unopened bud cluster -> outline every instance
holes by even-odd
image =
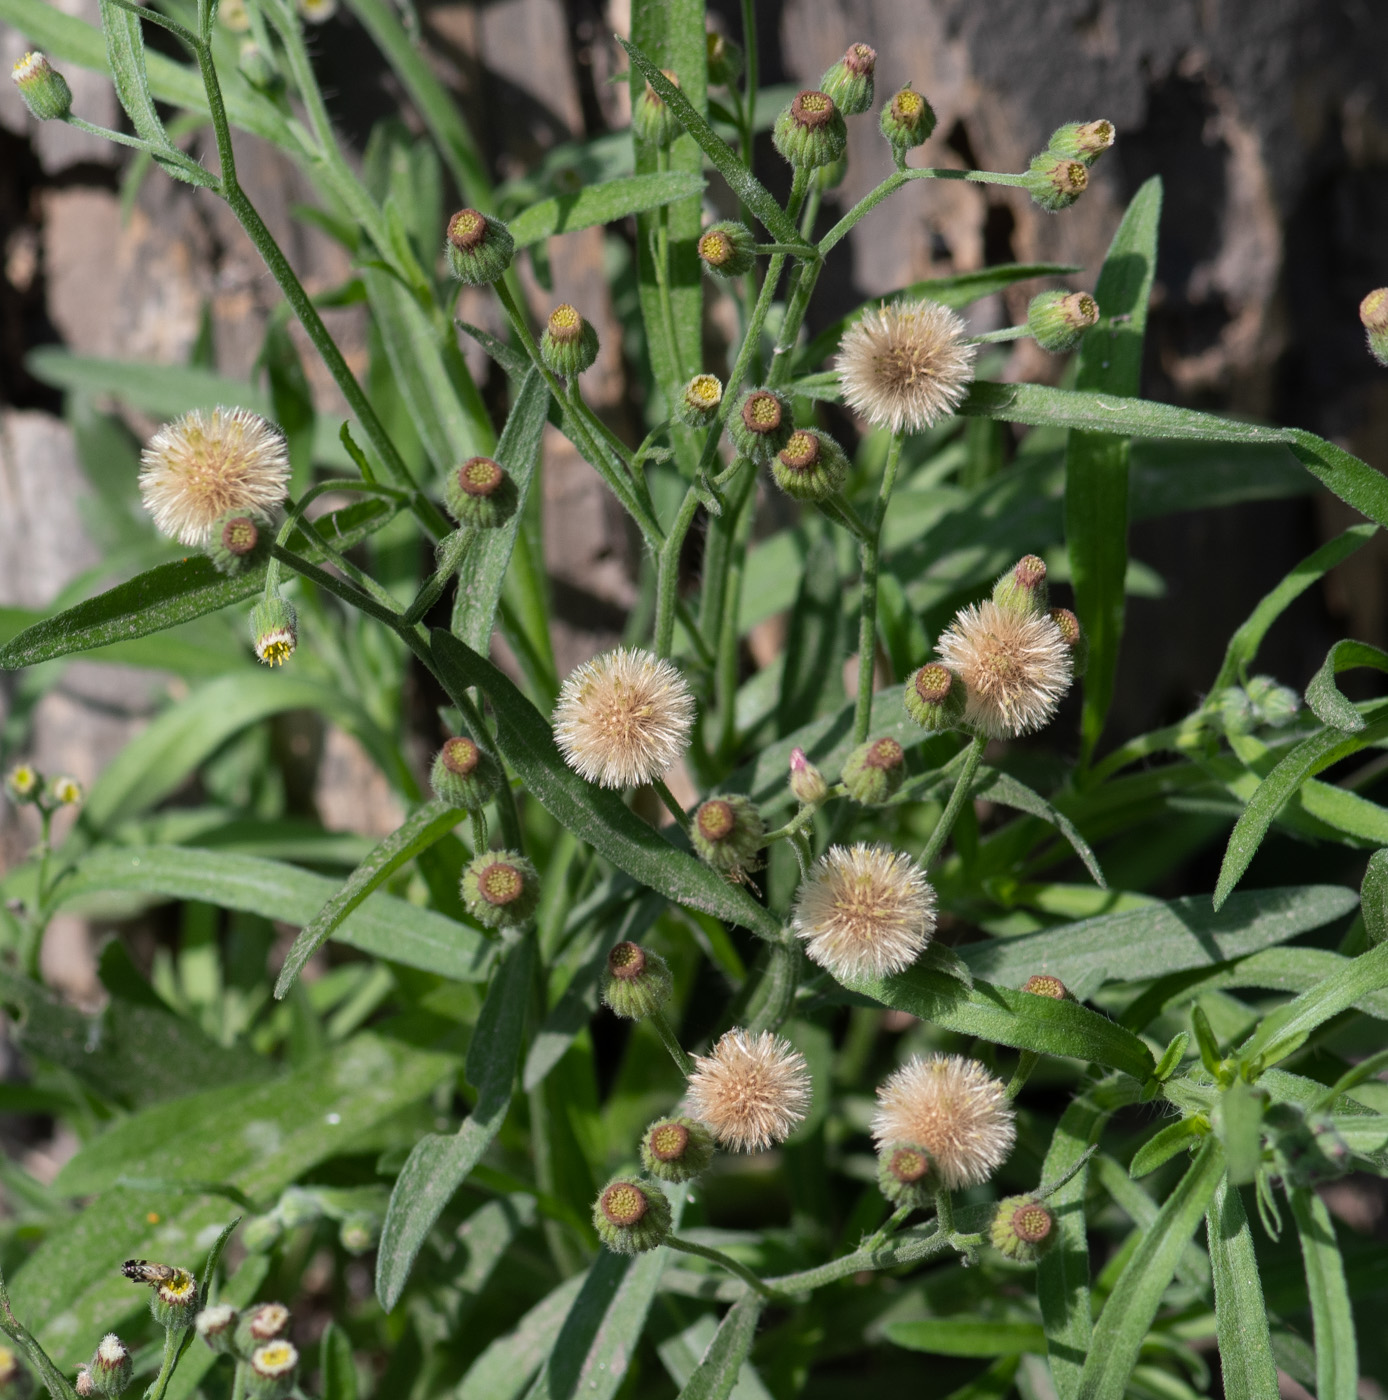
[[[1083,123],[1071,123],[1054,131],[1046,150],[1031,159],[1026,178],[1026,186],[1035,203],[1048,212],[1057,212],[1072,205],[1087,188],[1090,168],[1100,155],[1114,143],[1116,133],[1111,123],[1105,119]]]
[[[11,769],[4,779],[4,788],[11,801],[17,805],[33,805],[46,815],[64,807],[75,807],[83,801],[84,792],[76,780],[64,774],[49,779],[30,763],[22,762]]]
[[[205,1309],[196,1316],[195,1331],[214,1353],[230,1355],[245,1365],[246,1395],[258,1400],[283,1400],[295,1390],[299,1358],[298,1350],[286,1335],[291,1319],[289,1309],[276,1301],[255,1305],[240,1313],[230,1305],[220,1304]]]
[[[343,1188],[291,1186],[285,1189],[272,1209],[265,1214],[251,1217],[241,1226],[241,1242],[250,1253],[265,1253],[281,1241],[286,1231],[315,1226],[321,1221],[334,1221],[338,1228],[338,1243],[350,1254],[362,1254],[373,1248],[379,1237],[385,1209],[385,1195],[376,1187]]]

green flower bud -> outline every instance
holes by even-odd
[[[673,980],[668,964],[656,953],[632,942],[624,941],[615,945],[608,954],[603,985],[603,1000],[618,1017],[634,1020],[645,1019],[664,1006],[672,992]]]
[[[1051,291],[1038,294],[1028,305],[1027,331],[1041,348],[1050,353],[1064,353],[1077,347],[1086,330],[1097,324],[1100,314],[1098,304],[1091,295],[1082,292],[1068,293]]]
[[[820,91],[802,90],[776,120],[773,130],[773,143],[778,152],[796,169],[814,169],[836,162],[846,150],[847,133],[843,118],[832,98]]]
[[[691,843],[697,855],[713,868],[731,876],[762,868],[761,839],[765,832],[765,826],[755,804],[745,796],[730,795],[708,799],[697,810],[690,828]]]
[[[13,67],[12,77],[28,110],[37,120],[56,120],[65,118],[70,113],[73,99],[71,90],[62,75],[52,68],[46,56],[39,52],[28,52]]]
[[[1063,639],[1071,650],[1072,662],[1072,674],[1075,679],[1082,678],[1087,667],[1088,647],[1087,639],[1076,616],[1071,610],[1063,608],[1050,608],[1049,615],[1059,630]]]
[[[18,804],[27,804],[37,802],[42,792],[42,777],[34,767],[27,763],[20,763],[10,771],[5,780],[6,789],[13,801]]]
[[[269,553],[268,540],[262,541],[261,521],[243,511],[231,511],[223,515],[213,526],[205,551],[220,574],[234,577],[252,564],[261,562]]]
[[[865,43],[856,43],[849,46],[843,57],[823,74],[819,88],[831,98],[845,117],[857,115],[869,110],[873,104],[876,51]]]
[[[93,1394],[105,1397],[116,1397],[123,1393],[131,1381],[133,1370],[133,1360],[125,1345],[115,1333],[109,1333],[104,1336],[87,1368]]]
[[[255,1349],[250,1355],[246,1390],[247,1400],[284,1400],[294,1389],[299,1355],[294,1345],[286,1339],[278,1339]]]
[[[1047,150],[1038,154],[1031,160],[1025,180],[1025,186],[1035,203],[1048,212],[1057,212],[1072,205],[1086,189],[1089,177],[1087,167],[1081,162]]]
[[[634,105],[632,117],[633,134],[640,140],[659,148],[667,147],[682,134],[683,127],[662,99],[648,83]],[[672,70],[661,70],[666,79],[676,87],[680,86],[677,76]]]
[[[1038,555],[1026,555],[1010,570],[998,579],[993,589],[992,600],[1002,610],[1024,615],[1045,612],[1048,606],[1047,565]]]
[[[931,1204],[937,1183],[931,1169],[931,1157],[924,1148],[904,1143],[892,1143],[883,1146],[878,1153],[878,1184],[884,1196],[896,1207],[907,1206],[922,1208]]]
[[[283,1337],[287,1331],[291,1320],[290,1310],[280,1302],[267,1302],[251,1306],[240,1315],[233,1336],[233,1348],[239,1355],[246,1356],[259,1347]]]
[[[192,1273],[181,1268],[172,1270],[174,1277],[155,1284],[151,1299],[151,1313],[157,1323],[167,1331],[179,1330],[191,1326],[199,1307],[199,1293],[196,1280]]]
[[[716,376],[709,374],[700,374],[693,377],[685,386],[675,410],[675,417],[687,426],[696,429],[711,426],[716,419],[722,402],[723,386]]]
[[[669,1203],[660,1187],[653,1182],[618,1176],[603,1188],[594,1206],[593,1221],[602,1243],[615,1253],[638,1254],[659,1247],[670,1232],[671,1218]]]
[[[850,797],[864,805],[882,805],[898,790],[905,775],[904,752],[901,745],[893,738],[884,737],[874,741],[868,741],[854,750],[843,764],[842,779]]]
[[[769,463],[789,443],[793,430],[792,410],[789,398],[770,388],[756,388],[745,394],[734,413],[728,418],[728,431],[734,445],[740,453],[758,463]]]
[[[903,704],[909,717],[924,729],[935,731],[954,729],[962,723],[966,701],[966,686],[956,675],[941,663],[931,662],[918,669],[907,682],[903,692]]]
[[[1278,684],[1271,676],[1260,675],[1249,679],[1246,690],[1257,723],[1273,727],[1282,727],[1294,720],[1300,708],[1300,698],[1295,690]]]
[[[1017,1196],[1003,1199],[999,1204],[990,1227],[990,1239],[993,1246],[1010,1259],[1026,1263],[1034,1262],[1054,1243],[1056,1232],[1055,1216],[1048,1206],[1032,1197]]]
[[[255,1254],[268,1252],[277,1243],[284,1233],[284,1227],[278,1216],[273,1213],[250,1217],[242,1227],[240,1233],[241,1241],[248,1253]]]
[[[700,237],[697,247],[699,257],[709,272],[726,280],[736,279],[751,270],[755,263],[755,239],[750,229],[740,222],[725,220],[711,225]]]
[[[1050,974],[1032,974],[1023,985],[1022,990],[1031,994],[1057,1000],[1074,1001],[1074,998],[1060,979]]]
[[[1214,700],[1214,707],[1220,723],[1226,734],[1232,736],[1248,734],[1256,727],[1256,721],[1247,692],[1240,686],[1229,686],[1218,693]]]
[[[469,811],[478,811],[500,787],[501,774],[495,763],[469,736],[454,736],[446,741],[436,756],[430,773],[430,784],[435,796],[450,805]]]
[[[889,143],[898,162],[903,161],[907,152],[928,140],[936,124],[936,116],[929,102],[909,85],[896,93],[890,103],[884,108],[880,121],[880,130]]]
[[[540,892],[538,876],[534,866],[517,852],[503,851],[479,853],[466,867],[461,882],[461,896],[469,914],[485,927],[498,928],[519,927],[531,918],[538,904]]]
[[[1388,287],[1373,290],[1365,296],[1360,305],[1360,319],[1365,328],[1370,352],[1381,365],[1388,366]]]
[[[817,806],[826,800],[828,793],[828,785],[820,770],[806,759],[803,749],[797,747],[792,750],[790,757],[790,771],[789,784],[793,795],[800,804],[807,806]]]
[[[774,458],[771,465],[773,478],[781,489],[792,498],[803,501],[820,501],[836,494],[842,487],[849,473],[850,464],[844,451],[829,435],[814,429],[799,429],[792,433],[786,445]]]
[[[297,615],[293,605],[276,593],[254,606],[250,616],[250,629],[254,650],[258,660],[271,667],[284,664],[293,654],[297,646]]]
[[[315,1192],[300,1187],[292,1186],[284,1190],[275,1208],[275,1212],[287,1230],[316,1223],[324,1214],[322,1202]]]
[[[234,1338],[239,1319],[236,1309],[228,1304],[219,1304],[204,1309],[196,1315],[194,1326],[198,1335],[215,1354],[234,1354]]]
[[[460,526],[475,529],[495,529],[506,523],[518,508],[519,494],[513,478],[491,457],[478,456],[461,463],[446,479],[444,494],[444,506]]]
[[[846,153],[837,160],[818,168],[813,175],[814,186],[824,193],[834,189],[841,185],[848,171],[848,158]]]
[[[514,241],[505,224],[474,209],[466,208],[454,214],[448,223],[445,250],[448,263],[453,276],[467,285],[488,285],[500,279],[510,265],[514,254]]]
[[[1109,121],[1101,119],[1084,123],[1071,123],[1061,127],[1054,132],[1048,144],[1049,150],[1057,155],[1080,161],[1091,167],[1101,154],[1113,145],[1116,135],[1114,127]]]
[[[540,346],[542,359],[552,374],[567,380],[573,379],[592,366],[598,354],[599,344],[596,330],[572,305],[565,303],[557,307],[550,315]]]
[[[663,1181],[677,1183],[693,1179],[707,1169],[715,1152],[714,1138],[706,1126],[692,1117],[662,1118],[648,1127],[641,1141],[641,1159],[647,1173]]]
[[[339,1242],[346,1251],[354,1255],[364,1254],[374,1248],[379,1238],[382,1221],[375,1215],[367,1212],[354,1212],[344,1217],[339,1226]]]
[[[283,84],[283,80],[270,56],[252,38],[247,38],[240,46],[238,57],[238,70],[248,83],[258,91],[268,94],[276,92]]]
[[[706,45],[708,69],[708,81],[711,86],[732,86],[741,74],[744,66],[744,51],[735,41],[716,31],[709,31],[706,35]]]

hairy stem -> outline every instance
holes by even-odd
[[[693,1060],[683,1048],[669,1019],[663,1008],[658,1008],[648,1018],[683,1076],[687,1079],[694,1073]]]
[[[987,742],[986,735],[977,735],[970,741],[964,764],[947,805],[919,860],[920,867],[927,872],[946,841],[968,796]]]
[[[896,481],[904,438],[901,432],[892,436],[878,498],[866,535],[860,539],[861,578],[862,594],[859,639],[859,669],[853,731],[855,745],[864,742],[870,730],[876,650],[876,624],[878,603],[880,536],[887,509]]]
[[[770,1298],[774,1296],[773,1290],[748,1268],[721,1251],[686,1240],[671,1234],[663,1242],[671,1248],[706,1259],[717,1264],[744,1281],[756,1292],[764,1297]]]

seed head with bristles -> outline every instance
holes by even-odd
[[[819,860],[798,892],[791,927],[805,943],[809,957],[837,977],[851,979],[888,976],[909,966],[928,945],[935,926],[936,893],[917,865],[907,856],[882,845],[856,844],[852,847],[832,846]]]
[[[937,422],[956,409],[973,377],[974,347],[966,343],[966,325],[953,311],[931,300],[889,304],[866,312],[844,335],[836,364],[846,404],[875,426],[897,433],[906,430],[916,432]]]
[[[139,483],[143,501],[160,531],[187,546],[204,546],[210,539],[214,525],[232,510],[264,518],[285,500],[290,468],[285,440],[276,428],[260,416],[245,409],[217,407],[208,412],[197,409],[158,430],[142,453]]]
[[[981,1063],[959,1056],[935,1055],[914,1057],[891,1075],[877,1090],[878,1106],[871,1129],[877,1144],[908,1142],[928,1150],[942,1183],[950,1190],[987,1180],[1008,1157],[1015,1141],[1013,1110],[1004,1086]]]
[[[787,1138],[807,1112],[811,1097],[810,1073],[804,1057],[785,1040],[766,1030],[755,1034],[735,1027],[720,1038],[708,1056],[696,1056],[694,1074],[689,1078],[688,1101],[692,1114],[704,1122],[723,1146],[742,1151],[762,1150]]]
[[[1049,722],[1073,678],[1072,653],[1055,621],[1049,615],[1005,610],[990,600],[961,609],[950,628],[940,638],[936,648],[945,664],[963,680],[966,690],[965,723],[988,738],[1014,737],[1035,731]]]
[[[641,650],[619,648],[583,664],[564,682],[553,717],[556,740],[568,764],[586,779],[603,787],[618,788],[648,783],[662,776],[681,758],[688,746],[695,713],[694,701],[682,674],[668,661]]]

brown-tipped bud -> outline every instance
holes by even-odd
[[[542,359],[549,370],[558,377],[571,380],[591,367],[597,357],[599,344],[596,330],[571,304],[565,303],[557,307],[550,315],[540,346]]]
[[[850,45],[842,58],[824,73],[820,83],[821,90],[830,96],[845,116],[857,115],[870,109],[873,101],[876,51],[863,42]]]
[[[806,758],[803,749],[797,747],[792,750],[790,757],[790,772],[789,783],[793,795],[803,806],[819,806],[828,796],[828,785],[820,770]]]
[[[1049,1207],[1032,1197],[1009,1197],[1000,1202],[990,1228],[990,1239],[995,1248],[1008,1257],[1026,1263],[1034,1262],[1054,1243],[1056,1228],[1055,1217]]]
[[[884,1196],[896,1207],[908,1205],[920,1209],[929,1204],[939,1183],[938,1179],[931,1169],[930,1155],[925,1149],[911,1144],[895,1143],[884,1146],[878,1153],[878,1184]]]
[[[746,394],[728,420],[728,431],[738,452],[758,463],[769,463],[788,444],[794,430],[791,404],[788,397],[773,389],[763,387],[751,390]]]
[[[454,736],[446,741],[436,756],[430,775],[431,787],[436,797],[454,807],[476,812],[499,788],[501,775],[494,761],[487,756],[469,736]]]
[[[780,154],[795,168],[812,170],[835,162],[845,154],[847,135],[843,117],[833,99],[825,92],[809,89],[799,92],[788,108],[778,116],[773,129],[773,143]]]
[[[658,148],[668,147],[682,132],[682,126],[661,97],[648,82],[633,108],[632,131],[638,139],[650,143]],[[661,70],[664,76],[676,89],[681,85],[674,70]]]
[[[92,1384],[92,1393],[105,1397],[115,1397],[121,1395],[130,1383],[133,1371],[133,1361],[128,1349],[116,1334],[108,1333],[102,1340],[87,1368]]]
[[[701,1174],[711,1163],[715,1148],[712,1134],[704,1124],[692,1117],[663,1118],[650,1125],[642,1139],[640,1156],[647,1172],[658,1179],[671,1182],[688,1181]]]
[[[1375,289],[1365,296],[1360,305],[1360,319],[1365,328],[1371,353],[1380,364],[1388,367],[1388,287]]]
[[[860,745],[846,759],[842,773],[842,780],[850,796],[856,801],[865,805],[882,805],[898,790],[905,775],[904,752],[899,742],[889,736]]]
[[[738,221],[724,220],[712,225],[700,236],[697,246],[698,255],[707,270],[718,277],[727,280],[739,278],[752,269],[755,264],[755,238],[751,230]]]
[[[516,852],[503,850],[478,854],[465,869],[461,883],[461,897],[470,915],[486,927],[499,928],[520,927],[531,918],[539,902],[540,888],[537,871],[531,862]]]
[[[1072,205],[1086,189],[1089,177],[1086,165],[1080,161],[1047,150],[1032,158],[1025,180],[1025,186],[1035,203],[1048,212],[1057,212]]]
[[[842,487],[850,471],[850,464],[846,454],[832,437],[818,429],[797,429],[771,463],[773,478],[782,490],[795,499],[805,501],[821,501],[837,493]]]
[[[712,867],[729,876],[738,877],[761,867],[761,840],[765,832],[764,824],[754,803],[747,797],[736,794],[708,799],[698,808],[690,829],[691,843],[697,855]]]
[[[448,222],[445,250],[450,269],[454,277],[468,285],[487,285],[495,282],[507,271],[514,254],[514,240],[504,223],[468,207],[455,213]]]
[[[228,1304],[218,1304],[198,1312],[195,1321],[195,1331],[214,1353],[234,1354],[235,1344],[234,1338],[238,1320],[236,1309]]]
[[[1023,985],[1022,990],[1031,994],[1058,1000],[1074,1000],[1065,985],[1059,978],[1049,974],[1032,974]]]
[[[657,1248],[670,1232],[671,1214],[669,1203],[660,1187],[652,1182],[619,1177],[608,1184],[599,1195],[593,1210],[593,1223],[604,1245],[616,1253],[635,1254]]]
[[[659,955],[633,942],[625,941],[615,945],[608,954],[603,989],[603,1000],[618,1017],[636,1020],[647,1018],[663,1007],[670,997],[673,981],[668,964]]]
[[[1027,331],[1041,348],[1049,353],[1062,353],[1074,349],[1080,342],[1085,331],[1098,323],[1100,312],[1097,302],[1086,292],[1067,293],[1052,291],[1039,293],[1028,306]]]
[[[223,574],[233,577],[264,552],[261,548],[261,531],[259,523],[253,515],[240,511],[231,511],[221,517],[212,527],[206,550],[216,569]]]
[[[489,457],[476,456],[462,463],[449,474],[445,484],[444,501],[447,510],[461,527],[476,529],[495,529],[506,523],[519,507],[519,493],[514,480],[499,463]]]
[[[1071,654],[1073,676],[1077,679],[1083,676],[1087,667],[1088,651],[1087,639],[1077,617],[1071,610],[1063,608],[1050,608],[1049,614]]]
[[[924,96],[918,93],[909,84],[896,93],[890,103],[884,108],[880,121],[880,129],[888,141],[898,162],[902,162],[909,150],[924,143],[931,135],[936,124],[936,115],[931,105]]]
[[[909,717],[924,729],[942,731],[958,727],[963,721],[967,698],[965,685],[955,673],[941,663],[932,662],[918,669],[908,680],[903,691],[903,703]]]
[[[1116,133],[1112,123],[1103,119],[1082,123],[1070,123],[1056,130],[1048,143],[1048,149],[1057,155],[1080,161],[1091,167],[1101,154],[1114,144]]]
[[[1048,607],[1047,566],[1039,556],[1031,554],[1025,556],[1009,571],[1000,577],[995,584],[992,595],[993,603],[1004,611],[1022,614],[1044,613]]]

